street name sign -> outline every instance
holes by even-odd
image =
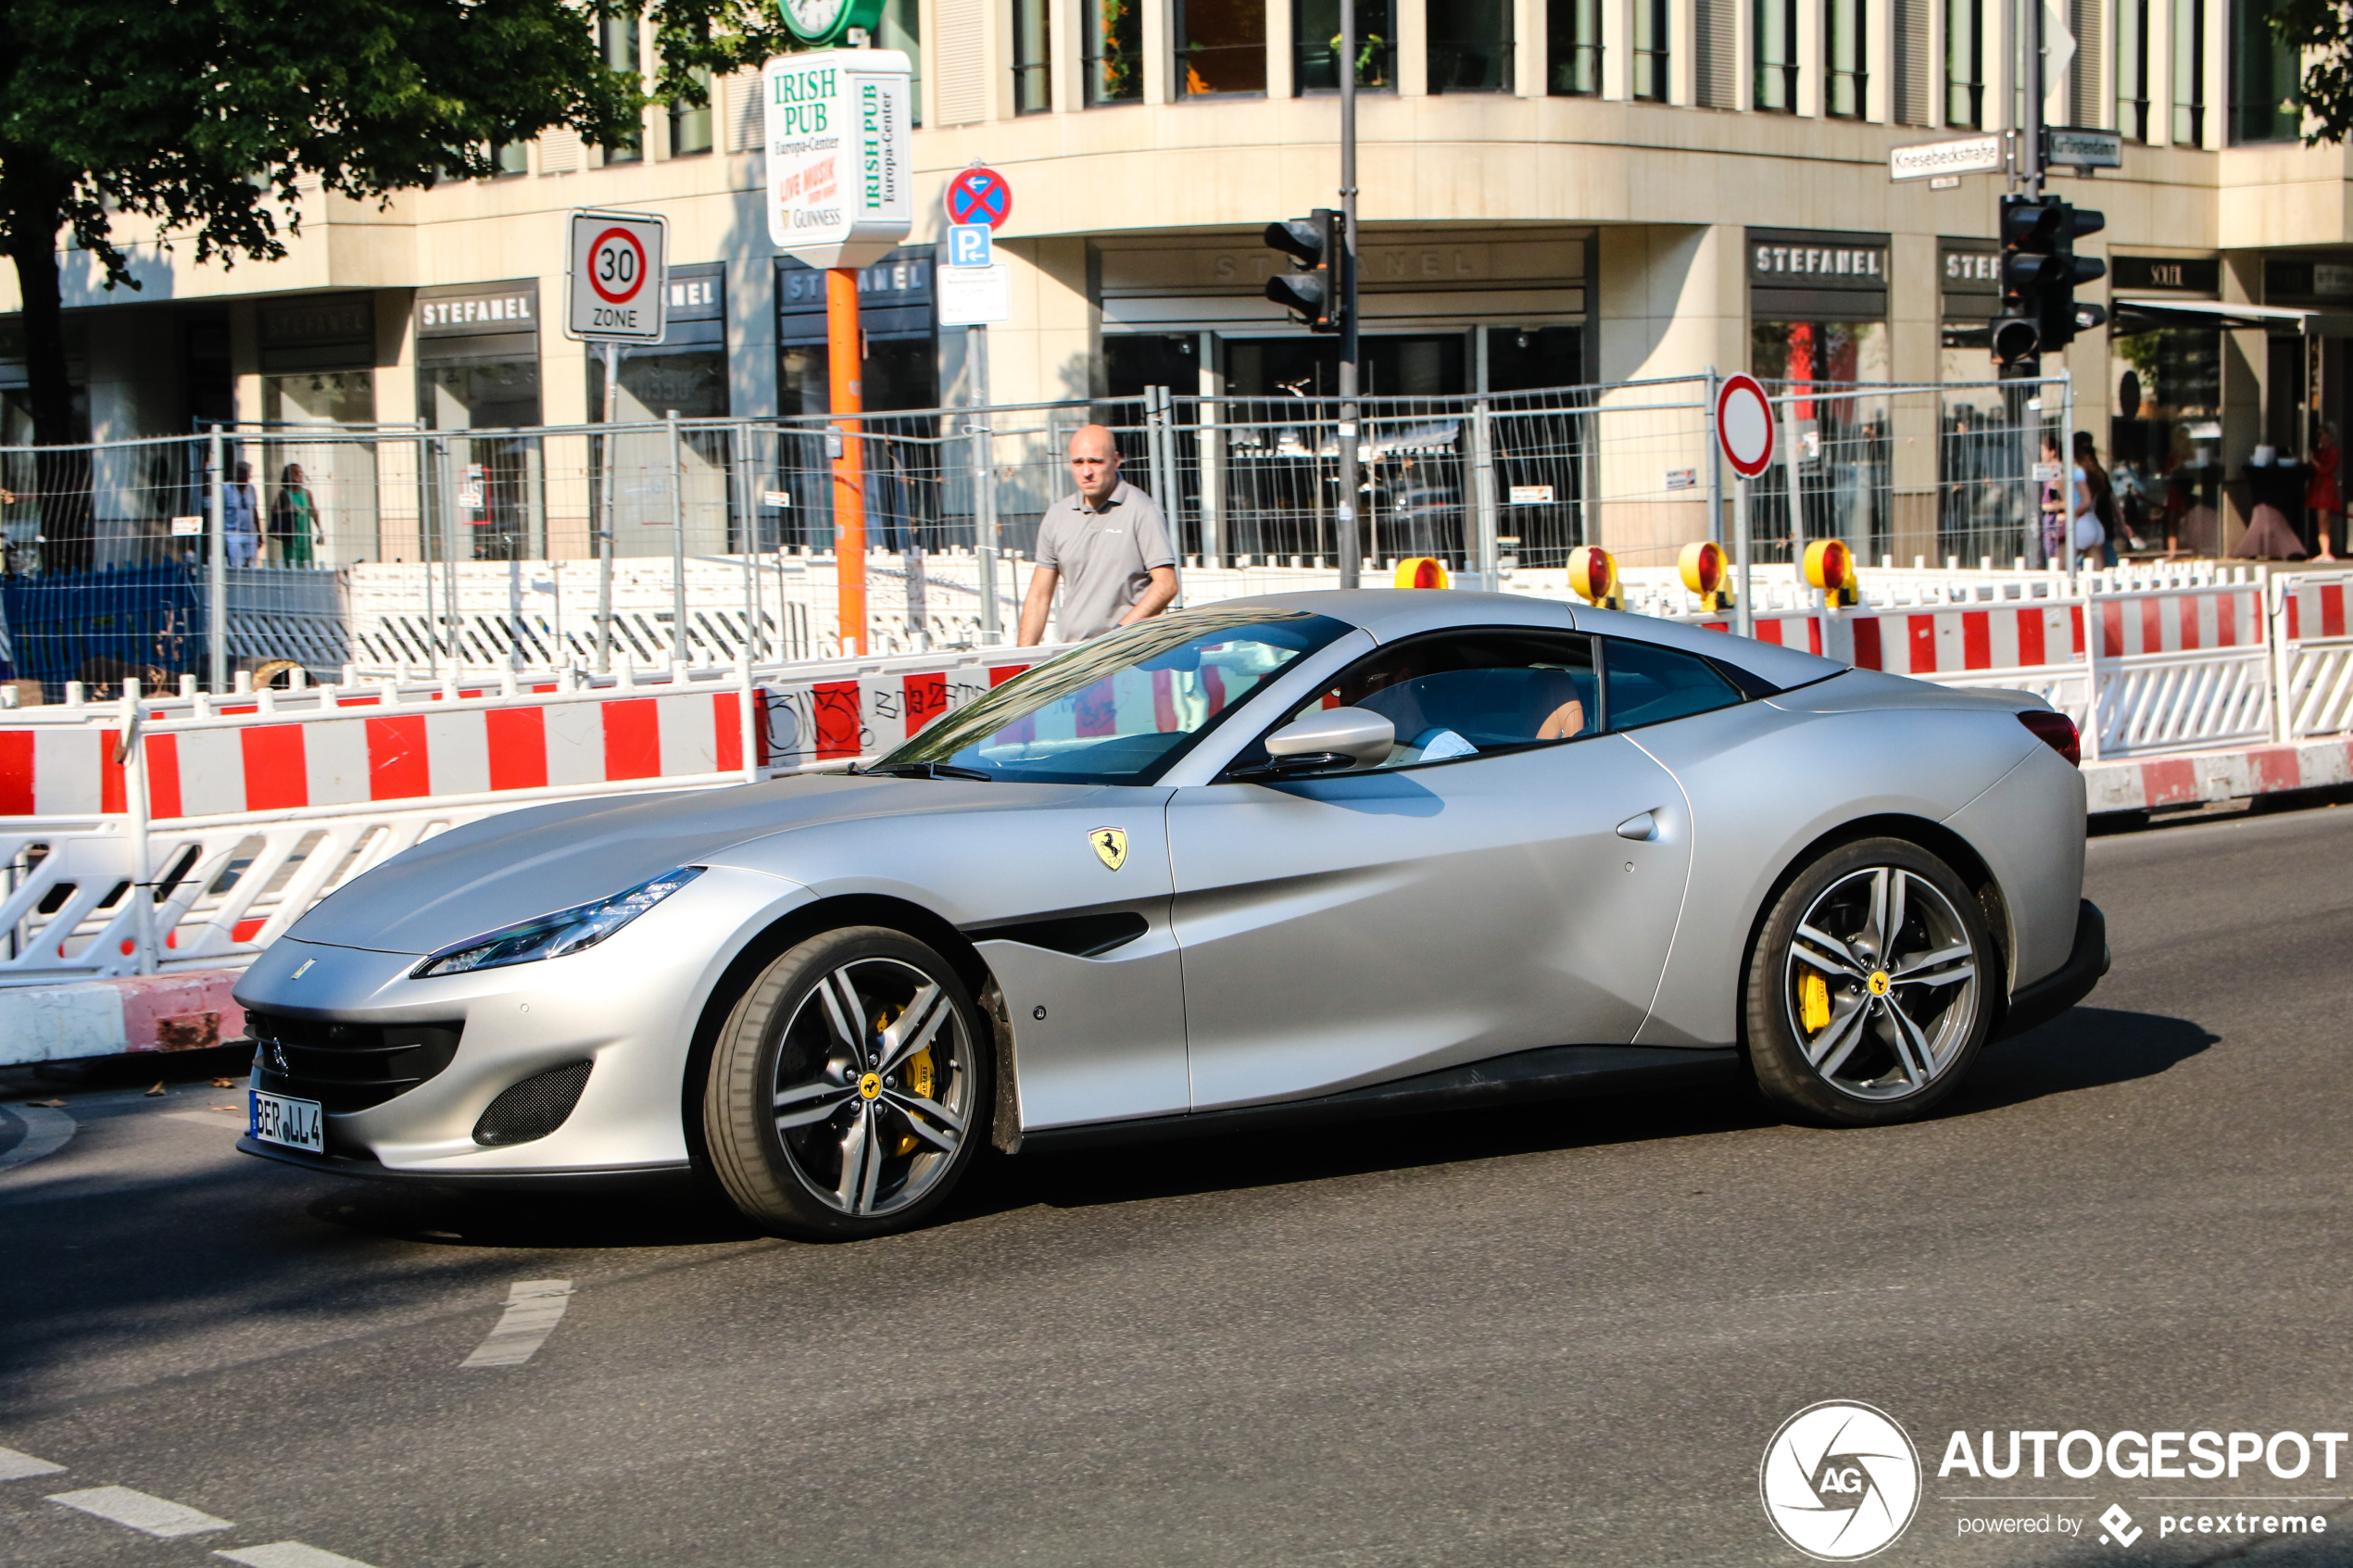
[[[1899,146],[1889,151],[1891,179],[1898,181],[2000,170],[2004,165],[2003,136],[1997,132]]]
[[[659,344],[665,335],[668,294],[666,266],[666,220],[657,215],[576,209],[571,216],[567,295],[566,334],[577,340],[595,343]]]
[[[763,68],[767,169],[766,207],[770,235],[777,249],[820,270],[862,267],[879,259],[906,238],[912,226],[910,131],[911,64],[905,53],[875,49],[840,49],[772,57]]]
[[[2119,132],[2095,130],[2054,126],[2046,129],[2046,163],[2082,169],[2121,169],[2122,138]]]

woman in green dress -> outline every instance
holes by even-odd
[[[313,563],[316,520],[315,506],[301,465],[289,463],[283,470],[281,487],[271,511],[271,533],[280,546],[280,563],[289,567],[310,567]]]

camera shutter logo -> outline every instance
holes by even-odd
[[[1871,1556],[1899,1538],[1915,1515],[1922,1486],[1919,1455],[1905,1431],[1891,1418],[1869,1405],[1827,1400],[1802,1410],[1783,1424],[1768,1444],[1760,1469],[1760,1492],[1768,1520],[1786,1542],[1809,1557],[1827,1562],[1850,1562]]]

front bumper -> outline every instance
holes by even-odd
[[[418,957],[283,939],[264,952],[236,988],[240,1003],[271,1018],[361,1026],[345,1034],[363,1040],[406,1027],[458,1025],[457,1046],[445,1067],[372,1104],[309,1094],[258,1070],[256,1085],[321,1101],[325,1155],[241,1140],[242,1151],[326,1173],[471,1186],[625,1185],[671,1178],[689,1166],[683,1087],[697,1023],[744,942],[811,896],[796,883],[757,872],[716,867],[600,944],[562,958],[429,979],[409,977]],[[526,1080],[587,1063],[575,1103],[548,1132],[512,1142],[481,1133],[490,1106]],[[297,1071],[324,1053],[321,1047],[291,1050]]]
[[[566,1190],[626,1191],[678,1185],[692,1181],[692,1164],[686,1160],[635,1166],[458,1172],[390,1168],[374,1160],[331,1154],[320,1155],[241,1136],[235,1147],[242,1152],[322,1173],[361,1179],[473,1190],[518,1191],[543,1188]]]
[[[2030,1030],[2058,1016],[2088,996],[2110,969],[2112,960],[2102,911],[2089,900],[2081,900],[2076,936],[2068,960],[2057,971],[2014,994],[1995,1038],[2005,1038]]]

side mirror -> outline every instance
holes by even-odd
[[[1268,736],[1265,745],[1275,771],[1288,771],[1286,766],[1302,768],[1331,764],[1308,761],[1312,758],[1326,758],[1357,766],[1374,765],[1386,760],[1395,746],[1395,727],[1390,719],[1365,709],[1344,707],[1311,712]]]

